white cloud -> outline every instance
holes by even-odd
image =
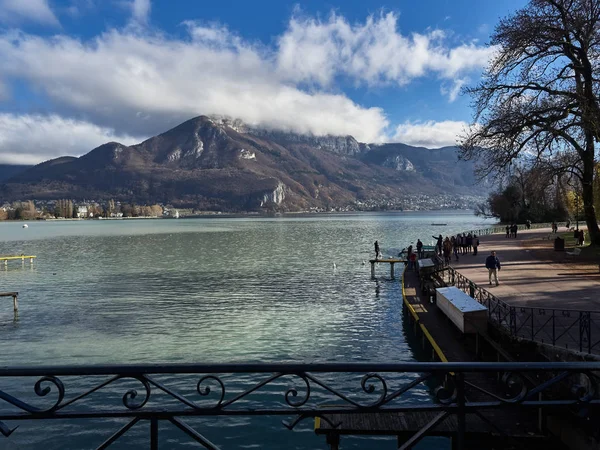
[[[132,16],[132,20],[136,23],[141,25],[149,23],[148,22],[151,8],[151,4],[150,0],[132,0],[131,6]]]
[[[393,137],[393,141],[429,148],[436,148],[456,145],[459,137],[469,126],[466,122],[460,121],[428,121],[424,122],[406,122],[398,126]]]
[[[52,26],[60,26],[59,22],[49,5],[47,0],[0,0],[0,22],[10,23],[8,24],[30,21]]]
[[[453,80],[466,72],[486,67],[494,49],[476,45],[472,42],[451,47],[447,35],[441,30],[433,30],[424,34],[416,33],[404,35],[398,31],[397,14],[388,13],[377,16],[369,16],[364,24],[351,24],[343,17],[332,14],[326,22],[311,17],[291,19],[287,31],[278,39],[277,69],[288,78],[298,82],[309,82],[324,86],[330,85],[338,75],[345,75],[355,80],[369,84],[393,83],[404,85],[416,78],[431,74],[444,79]]]
[[[485,34],[486,35],[490,33],[491,28],[489,24],[483,23],[485,24],[481,24],[477,29],[477,32],[481,34]]]
[[[460,93],[461,88],[468,83],[468,79],[458,78],[447,84],[442,84],[440,91],[443,95],[447,95],[450,102],[454,102]]]
[[[249,124],[303,133],[345,135],[349,134],[364,142],[381,142],[386,136],[389,123],[381,108],[361,106],[331,87],[339,76],[359,84],[406,84],[419,77],[439,78],[445,93],[453,100],[469,72],[484,66],[492,50],[471,43],[462,43],[452,46],[444,32],[436,30],[421,34],[402,35],[397,28],[397,16],[393,14],[370,16],[363,24],[351,24],[343,17],[331,15],[327,21],[294,16],[274,47],[251,43],[222,26],[184,22],[187,37],[176,38],[144,26],[151,8],[149,0],[131,1],[132,22],[122,30],[110,30],[88,41],[62,35],[45,37],[10,31],[0,36],[0,84],[17,80],[42,93],[60,117],[85,117],[93,139],[88,148],[78,148],[78,152],[91,149],[101,136],[122,135],[150,137],[196,115],[215,114],[240,118]],[[40,145],[48,157],[75,150],[70,144],[61,148],[57,140],[51,147]],[[53,116],[65,131],[69,125],[83,130],[83,123]],[[395,132],[400,136],[426,124],[403,124]],[[9,154],[5,143],[0,143],[0,153]],[[23,150],[32,147],[23,134]],[[43,155],[37,149],[32,155]],[[16,146],[16,136],[10,144]]]
[[[44,91],[52,101],[66,111],[87,114],[93,122],[135,135],[150,135],[195,115],[204,114],[221,114],[240,118],[252,124],[316,134],[351,134],[362,140],[373,141],[382,135],[387,123],[381,108],[362,108],[343,95],[320,91],[312,92],[303,91],[277,74],[270,59],[260,51],[232,37],[227,47],[211,45],[197,39],[186,41],[171,40],[158,35],[141,35],[112,31],[98,37],[94,42],[86,43],[65,36],[48,39],[26,35],[0,36],[0,56],[6,63],[0,67],[0,76],[17,77]],[[196,28],[194,36],[209,34]],[[143,119],[135,115],[139,112],[149,117]]]
[[[104,143],[111,141],[117,141],[129,146],[141,140],[124,135],[118,135],[111,129],[97,126],[88,122],[62,118],[56,115],[47,116],[39,115],[18,115],[4,113],[0,115],[0,163],[11,164],[36,164],[55,157],[64,156],[79,156]]]

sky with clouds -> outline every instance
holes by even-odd
[[[31,164],[64,155],[80,155],[111,139],[129,145],[158,134],[194,116],[216,114],[239,118],[252,125],[304,133],[351,135],[363,142],[395,141],[432,148],[455,144],[457,135],[471,120],[470,99],[460,94],[462,88],[476,83],[494,50],[486,44],[498,20],[525,5],[525,1],[482,2],[477,0],[406,0],[385,2],[368,0],[295,1],[279,0],[235,0],[216,2],[189,0],[0,0],[0,163]]]

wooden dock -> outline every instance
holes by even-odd
[[[381,259],[372,259],[369,261],[371,265],[371,278],[375,278],[375,263],[386,263],[390,264],[390,276],[393,280],[395,277],[395,273],[394,268],[396,263],[407,263],[407,260],[403,259],[395,258],[383,258]]]
[[[19,260],[23,262],[28,258],[31,265],[36,257],[35,255],[13,255],[11,256],[0,256],[0,262],[4,262],[5,267],[6,266],[8,265],[8,261]]]
[[[405,329],[414,331],[411,341],[415,351],[429,350],[433,361],[475,362],[481,360],[483,344],[488,358],[495,361],[511,361],[510,356],[492,342],[488,342],[488,337],[484,330],[475,337],[463,334],[446,317],[424,287],[417,272],[404,270],[401,281],[404,307]],[[346,435],[381,435],[397,437],[399,449],[409,449],[425,435],[446,437],[452,440],[454,447],[457,443],[458,423],[456,415],[447,415],[443,412],[427,411],[410,411],[406,412],[380,412],[356,414],[327,414],[325,420],[315,419],[315,434],[326,436],[327,442],[332,450],[338,450],[341,436]],[[525,448],[532,449],[542,448],[547,449],[563,448],[559,440],[551,439],[540,431],[543,427],[543,416],[540,410],[484,409],[466,415],[464,449],[514,448],[515,441]],[[468,383],[465,393],[467,401],[480,402],[490,401],[476,386],[499,396],[503,395],[498,386],[497,374],[467,373],[464,380]],[[407,332],[407,338],[413,333]],[[335,429],[331,424],[338,425]]]
[[[396,436],[398,440],[398,449],[405,449],[412,448],[415,438],[420,436],[422,430],[427,429],[427,436],[447,437],[454,442],[459,425],[457,417],[453,415],[447,415],[443,412],[425,411],[412,411],[410,412],[399,412],[364,414],[329,414],[325,417],[333,424],[338,425],[335,429],[325,420],[315,419],[315,434],[327,436],[327,442],[332,450],[338,450],[341,435],[369,435]],[[550,445],[548,438],[537,433],[531,433],[515,427],[505,435],[499,434],[492,424],[497,424],[499,420],[505,423],[506,411],[485,411],[481,416],[474,414],[466,414],[465,448],[473,449],[498,448],[510,448],[516,439],[526,448],[554,448]]]
[[[19,312],[18,311],[18,292],[0,292],[0,297],[12,297],[13,301],[13,308],[15,313]]]

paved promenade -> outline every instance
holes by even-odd
[[[510,305],[523,306],[600,311],[600,275],[598,265],[577,263],[577,256],[572,257],[564,256],[552,251],[553,240],[539,240],[552,232],[549,228],[518,232],[518,238],[506,238],[504,234],[480,236],[480,245],[477,256],[468,255],[459,255],[460,260],[456,262],[453,255],[452,266],[465,276]],[[502,268],[499,274],[499,286],[489,286],[485,259],[492,250],[496,251],[501,263]],[[560,258],[565,262],[556,262]]]

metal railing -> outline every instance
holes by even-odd
[[[434,272],[441,277],[445,284],[455,286],[488,308],[490,322],[508,333],[512,336],[590,354],[600,354],[600,312],[570,309],[512,306],[499,299],[488,291],[470,280],[451,267],[444,267]]]
[[[120,420],[124,424],[96,448],[105,449],[139,423],[149,423],[148,448],[157,449],[159,441],[159,422],[171,424],[206,449],[219,448],[187,422],[194,418],[216,416],[288,416],[290,420],[282,423],[291,431],[304,419],[319,417],[327,430],[335,435],[345,415],[424,412],[435,413],[435,419],[418,429],[402,448],[411,447],[449,416],[456,416],[458,427],[453,431],[457,449],[463,448],[468,415],[478,417],[499,433],[505,432],[484,416],[486,411],[507,408],[510,419],[520,410],[546,408],[576,408],[582,414],[595,414],[600,406],[599,379],[595,373],[600,370],[600,362],[580,363],[416,363],[394,364],[255,364],[78,366],[15,368],[0,368],[0,432],[8,439],[19,433],[16,426],[23,421],[90,420],[97,425],[99,419],[106,419],[111,428]],[[501,380],[491,389],[480,381],[482,376]],[[267,390],[271,395],[271,401],[256,400],[256,395]],[[91,394],[102,397],[100,402],[85,402]],[[20,398],[9,392],[9,386],[20,393]],[[424,389],[432,393],[429,397],[421,395]],[[569,379],[569,389],[562,388]],[[26,385],[32,387],[31,391],[23,389]],[[87,381],[87,389],[80,388]],[[38,405],[45,400],[46,406]]]
[[[505,233],[506,229],[506,225],[501,226],[497,226],[476,230],[471,230],[465,232],[474,234],[478,236],[494,234]],[[532,223],[529,229],[551,228],[552,223]],[[527,230],[527,226],[525,224],[517,225],[519,231],[523,230]],[[566,227],[566,222],[556,222],[557,226],[562,227]]]

